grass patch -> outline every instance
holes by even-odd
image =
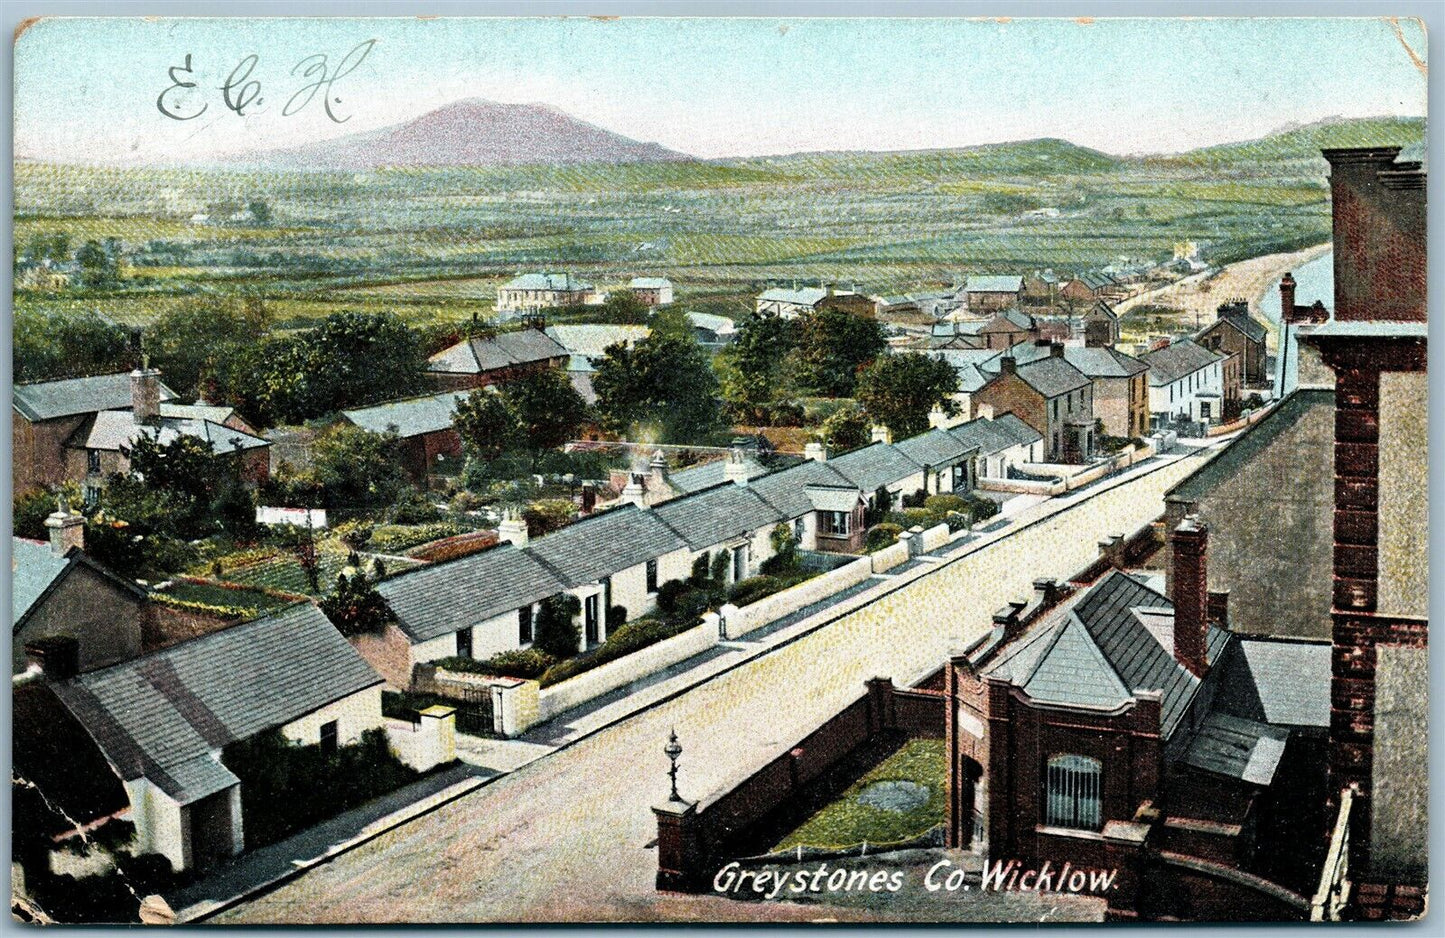
[[[945,820],[946,754],[944,741],[936,739],[910,739],[898,750],[848,788],[840,797],[819,811],[775,845],[774,851],[800,846],[843,849],[867,842],[879,845],[902,842],[922,835]],[[859,796],[877,782],[904,781],[926,786],[929,790],[927,801],[905,811],[888,810],[859,802]]]

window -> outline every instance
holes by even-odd
[[[323,724],[320,728],[319,745],[323,754],[330,755],[336,753],[338,746],[338,721],[334,720]]]
[[[471,658],[473,651],[473,631],[471,627],[459,630],[456,634],[456,653],[458,657]]]
[[[1047,764],[1046,787],[1046,813],[1045,822],[1046,826],[1098,831],[1102,827],[1101,808],[1101,762],[1081,755],[1066,754],[1051,757]]]
[[[1211,416],[1211,404],[1208,402],[1200,402],[1200,414],[1201,420],[1208,421]]]
[[[820,511],[822,534],[833,536],[849,536],[851,527],[851,516],[848,512],[834,511]]]
[[[798,517],[793,523],[793,532],[794,538],[798,545],[802,544],[805,532],[805,523],[803,517]]]
[[[519,608],[518,613],[519,630],[518,635],[519,645],[530,645],[534,640],[533,608],[529,605]]]
[[[87,470],[91,473],[99,473],[101,470],[101,455],[100,450],[90,448],[87,452]]]
[[[646,562],[645,571],[646,593],[651,594],[658,592],[658,559],[651,559]]]

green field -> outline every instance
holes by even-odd
[[[126,169],[18,163],[15,182],[17,252],[35,236],[66,232],[73,242],[114,237],[124,244],[128,263],[121,286],[104,291],[18,292],[18,311],[93,309],[130,324],[148,321],[191,294],[260,292],[273,304],[283,325],[297,326],[342,308],[393,309],[417,321],[459,320],[490,312],[497,285],[524,269],[566,270],[609,288],[639,274],[670,276],[682,301],[702,310],[742,313],[766,282],[828,279],[880,294],[930,287],[970,273],[1026,273],[1045,267],[1072,273],[1126,258],[1167,260],[1176,241],[1196,241],[1214,264],[1328,241],[1330,221],[1323,145],[1416,144],[1423,139],[1423,120],[1381,119],[1339,122],[1170,157],[1116,157],[1051,139],[937,152],[820,154],[724,161],[582,166],[385,170],[360,173]],[[269,204],[271,225],[192,224],[191,217],[218,203],[243,204],[256,198]]]

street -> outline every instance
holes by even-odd
[[[901,685],[920,679],[991,624],[992,610],[1027,593],[1035,577],[1068,577],[1096,558],[1100,538],[1137,529],[1163,512],[1162,493],[1200,465],[1201,455],[1167,461],[1141,475],[1059,501],[1066,509],[1048,514],[996,542],[947,562],[877,602],[540,760],[214,918],[229,923],[321,923],[709,919],[810,919],[823,912],[836,919],[867,913],[779,903],[742,903],[714,898],[661,895],[653,890],[655,820],[649,807],[667,796],[667,760],[661,748],[674,727],[683,745],[678,787],[689,800],[740,779],[860,695],[867,677],[890,676]]]

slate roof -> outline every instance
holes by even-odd
[[[798,465],[757,478],[749,483],[750,489],[790,519],[800,517],[814,510],[815,506],[805,491],[808,486],[835,488],[845,487],[858,492],[858,488],[833,467],[831,463],[810,460]]]
[[[736,332],[736,325],[734,320],[724,316],[695,312],[689,312],[685,315],[693,327],[711,332],[719,336],[730,335]]]
[[[48,544],[12,536],[12,625],[18,626],[24,616],[39,599],[66,571],[70,564],[66,557],[54,553]]]
[[[1144,362],[1110,347],[1089,347],[1066,344],[1063,349],[1065,360],[1088,378],[1112,378],[1127,377],[1144,372],[1149,367]],[[1041,345],[1031,342],[1022,342],[1012,346],[1008,351],[1020,365],[1048,358],[1051,353],[1048,345]],[[1003,353],[996,353],[993,357],[984,360],[980,367],[991,374],[997,374],[1000,370],[999,360]]]
[[[945,430],[936,428],[894,444],[894,448],[915,463],[935,469],[954,464],[970,453],[977,451],[978,446],[969,444],[962,438]]]
[[[996,316],[979,326],[978,333],[1005,331],[1024,330],[1032,330],[1036,325],[1033,317],[1016,309],[1008,309],[1000,311]]]
[[[858,489],[851,487],[807,486],[804,491],[814,510],[851,513],[864,498]]]
[[[1149,367],[1149,383],[1156,386],[1167,385],[1214,363],[1223,360],[1225,356],[1213,352],[1188,339],[1181,339],[1164,348],[1143,354],[1140,359]]]
[[[1090,379],[1063,358],[1049,356],[1033,361],[1019,364],[1016,371],[1017,376],[1046,399],[1050,399],[1082,388],[1091,384]]]
[[[376,587],[391,609],[404,633],[415,643],[426,641],[535,602],[563,591],[567,584],[529,552],[504,543],[472,555],[403,572],[380,581]]]
[[[1115,710],[1143,690],[1161,691],[1161,732],[1166,739],[1173,734],[1199,687],[1200,681],[1180,664],[1133,612],[1134,608],[1173,609],[1167,598],[1122,572],[1114,570],[1074,601],[1054,610],[984,666],[983,673],[1008,680],[1041,702]],[[1211,626],[1205,654],[1210,662],[1217,660],[1230,636],[1226,631]]]
[[[1117,283],[1113,278],[1101,272],[1089,272],[1081,274],[1076,278],[1092,290],[1097,290],[1103,287],[1114,285]]]
[[[1002,275],[969,276],[966,281],[965,291],[969,293],[997,292],[1002,293],[1016,293],[1022,289],[1023,281],[1022,276]]]
[[[545,333],[575,357],[600,358],[604,356],[608,347],[620,343],[630,347],[650,334],[649,327],[641,325],[585,324],[566,324],[546,327]]]
[[[13,408],[31,422],[109,410],[130,409],[132,403],[130,373],[121,373],[28,384],[18,384],[13,386]],[[177,395],[162,383],[159,388],[161,401],[172,399]]]
[[[1331,649],[1330,643],[1240,638],[1225,662],[1216,706],[1236,716],[1284,727],[1328,727],[1330,719]]]
[[[684,543],[674,531],[651,511],[627,504],[598,514],[531,541],[525,551],[537,559],[567,587],[590,583],[682,548]]]
[[[728,480],[726,476],[727,458],[721,458],[696,465],[668,474],[667,481],[682,492],[691,493],[710,488]],[[768,474],[770,470],[755,459],[745,454],[743,458],[750,480]]]
[[[1287,730],[1214,711],[1205,718],[1180,760],[1187,765],[1261,786],[1268,786],[1272,781],[1285,749],[1289,734]]]
[[[374,433],[394,432],[403,438],[450,429],[453,425],[457,403],[468,396],[470,392],[459,391],[391,401],[369,407],[342,411],[342,416],[356,426]]]
[[[847,480],[867,494],[871,494],[880,487],[890,485],[922,471],[923,467],[903,454],[894,446],[882,443],[873,443],[829,460],[829,464]]]
[[[244,451],[271,446],[268,440],[209,420],[160,417],[157,425],[135,424],[131,411],[111,410],[96,413],[87,427],[83,427],[68,441],[68,445],[90,449],[112,451],[131,448],[142,436],[151,437],[164,446],[182,436],[193,437],[209,443],[216,454],[224,454],[239,450]]]
[[[527,328],[515,331],[497,334],[491,337],[472,337],[429,357],[427,370],[433,372],[459,374],[480,374],[521,364],[534,363],[567,356],[569,351],[542,330]]]
[[[189,404],[180,404],[161,402],[159,412],[161,417],[170,417],[184,419],[199,419],[206,420],[222,425],[236,413],[235,408],[221,405],[212,405],[199,403]]]
[[[814,306],[827,296],[827,289],[818,287],[806,287],[798,289],[778,288],[770,288],[759,295],[757,300],[768,302],[781,302],[795,305]]]
[[[672,283],[669,279],[660,277],[635,277],[630,280],[629,284],[629,288],[634,289],[662,289],[671,287]]]
[[[1220,322],[1225,322],[1233,326],[1253,342],[1265,343],[1267,335],[1267,327],[1250,315],[1247,309],[1232,308],[1227,310],[1220,310],[1217,315],[1216,323],[1211,324],[1200,331],[1201,335],[1211,329]]]
[[[122,779],[146,778],[184,805],[236,784],[237,778],[211,755],[213,750],[291,722],[335,701],[382,683],[382,679],[314,605],[304,602],[261,618],[176,645],[162,651],[53,684],[56,693],[94,739]]]
[[[1007,413],[991,420],[979,418],[951,428],[947,432],[956,437],[966,446],[977,446],[981,455],[991,455],[1015,446],[1027,446],[1043,439],[1040,433],[1012,413]]]
[[[701,550],[768,525],[789,520],[781,511],[766,501],[749,486],[728,483],[690,495],[662,503],[651,509],[651,513],[673,530],[692,550]]]
[[[568,274],[529,273],[520,275],[503,285],[502,289],[565,292],[586,291],[592,289],[592,284],[577,279]]]
[[[1166,500],[1197,501],[1210,493],[1272,445],[1274,441],[1316,408],[1334,409],[1335,395],[1332,389],[1297,389],[1277,405],[1273,411],[1233,439],[1215,456],[1165,493]]]

